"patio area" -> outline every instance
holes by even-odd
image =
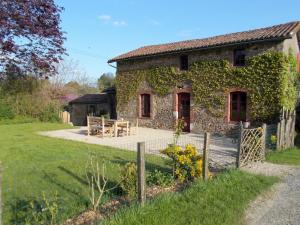
[[[173,131],[140,127],[139,127],[136,135],[117,137],[107,137],[87,136],[87,127],[81,127],[81,128],[50,131],[42,132],[38,133],[45,136],[59,138],[87,143],[113,147],[126,150],[137,151],[137,142],[145,142],[146,152],[152,154],[160,154],[159,150],[166,148],[169,144],[173,143]],[[210,161],[210,166],[216,168],[222,168],[235,166],[237,150],[237,144],[233,142],[231,138],[223,137],[211,136],[210,145],[210,151],[209,155]],[[181,135],[178,141],[178,145],[184,146],[187,144],[191,144],[195,146],[201,154],[202,153],[204,138],[202,134],[185,133]]]

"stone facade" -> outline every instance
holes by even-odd
[[[95,107],[95,115],[93,116],[100,116],[103,114],[110,114],[110,104],[106,103],[96,104],[89,103],[91,104],[77,103],[79,104],[72,104],[72,107],[70,115],[70,121],[76,126],[86,126],[87,124],[87,117],[89,114],[89,107],[91,106]]]
[[[112,119],[116,119],[116,102],[115,89],[111,88],[104,91],[104,92],[97,94],[90,94],[82,96],[69,102],[70,114],[70,120],[74,125],[79,126],[87,126],[87,116],[106,116]]]
[[[224,47],[214,48],[205,50],[197,51],[184,52],[183,54],[188,54],[189,58],[189,63],[191,64],[198,61],[205,60],[227,60],[231,63],[233,63],[233,53],[235,49],[240,48],[245,48],[247,57],[249,57],[268,51],[283,51],[284,47],[283,42],[265,42],[257,44],[252,44]],[[173,66],[179,69],[180,63],[180,57],[179,57],[182,53],[178,53],[176,54],[172,54],[156,56],[141,58],[140,59],[126,60],[117,62],[117,72],[149,68],[155,66]],[[287,41],[286,44],[290,44]]]
[[[297,38],[293,38],[286,41],[272,41],[248,44],[214,48],[210,49],[171,54],[162,55],[126,60],[117,62],[117,72],[129,71],[133,70],[144,69],[157,66],[172,66],[180,69],[180,54],[186,54],[189,58],[189,64],[199,61],[208,60],[226,60],[233,64],[233,53],[235,49],[243,48],[246,52],[246,57],[250,57],[269,51],[274,51],[287,52],[287,49],[292,48],[297,54],[299,51]],[[188,84],[181,88],[174,87],[174,89],[168,94],[162,97],[154,94],[148,84],[145,81],[139,88],[136,98],[131,100],[128,105],[118,110],[118,117],[131,120],[135,119],[139,117],[139,125],[154,128],[173,129],[178,116],[177,101],[177,94],[181,92],[191,93],[191,88]],[[190,124],[191,132],[196,132],[209,131],[215,133],[225,133],[238,123],[229,121],[227,100],[229,98],[230,92],[226,93],[218,93],[226,97],[226,103],[223,109],[225,112],[225,117],[214,117],[209,114],[206,109],[194,105],[193,101],[193,97],[191,94],[190,111]],[[139,96],[144,93],[151,93],[151,114],[150,118],[140,118],[140,103]],[[234,89],[239,92],[239,86]]]

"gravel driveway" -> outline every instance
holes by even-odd
[[[246,210],[246,223],[250,225],[300,225],[300,167],[285,166],[281,165],[276,165],[268,163],[259,163],[243,169],[250,172],[262,174],[267,175],[276,175],[281,177],[281,181],[272,187],[271,190],[258,197],[255,201],[251,203],[250,207]]]
[[[169,144],[173,143],[173,131],[164,130],[139,127],[138,134],[136,135],[121,137],[106,137],[102,138],[94,136],[87,136],[87,127],[82,127],[80,128],[51,131],[39,132],[40,135],[83,142],[91,144],[95,144],[129,150],[136,151],[137,146],[137,142],[145,141],[146,153],[159,154],[159,150],[166,148]],[[232,139],[218,136],[211,136],[210,143],[210,151],[209,156],[211,168],[220,169],[227,167],[233,167],[235,166],[237,150],[237,144],[233,143]],[[184,146],[187,144],[192,144],[197,148],[199,152],[202,152],[204,139],[202,134],[187,133],[181,135],[178,141],[178,145]]]

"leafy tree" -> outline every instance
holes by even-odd
[[[70,81],[64,86],[68,94],[69,93],[77,96],[81,96],[87,94],[91,94],[98,93],[98,89],[90,85],[85,83],[81,84],[76,81]]]
[[[26,0],[22,1],[16,0],[0,0],[0,72],[2,72],[0,79],[3,75],[7,65],[11,65],[22,70],[32,74],[47,75],[47,76],[55,73],[55,68],[54,64],[60,62],[62,55],[66,53],[63,44],[65,39],[63,33],[59,24],[61,20],[60,18],[60,14],[63,9],[55,4],[53,0]]]
[[[99,78],[97,83],[98,85],[99,90],[102,91],[107,88],[113,87],[115,84],[115,78],[114,74],[110,73],[103,73],[100,78]]]

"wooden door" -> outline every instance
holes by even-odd
[[[184,122],[184,126],[183,131],[186,132],[190,132],[190,94],[188,93],[179,93],[178,96],[178,118],[183,120]]]

